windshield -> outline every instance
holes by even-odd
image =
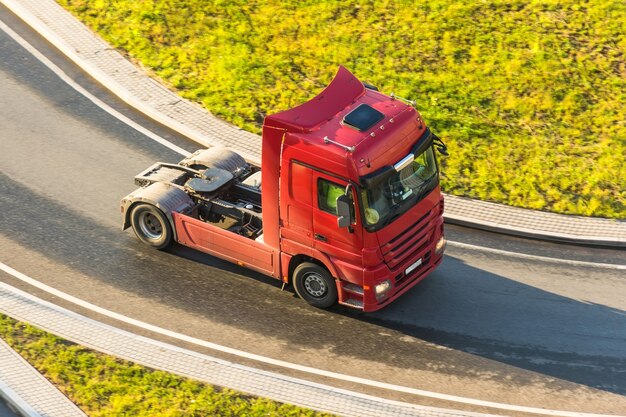
[[[390,167],[374,177],[367,180],[367,185],[362,189],[361,194],[364,212],[365,225],[375,229],[382,227],[401,215],[421,200],[431,191],[435,188],[438,182],[437,168],[433,148],[431,145],[416,156],[404,167],[398,170]]]

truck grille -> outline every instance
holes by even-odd
[[[420,252],[425,250],[431,242],[434,229],[429,228],[432,211],[430,211],[408,227],[405,232],[390,241],[381,247],[383,257],[388,266],[392,270],[407,260],[412,258]]]

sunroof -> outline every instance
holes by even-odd
[[[366,104],[362,104],[344,117],[343,121],[344,123],[361,131],[365,131],[371,128],[375,124],[384,118],[384,114]]]

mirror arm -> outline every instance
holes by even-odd
[[[448,152],[447,151],[447,147],[441,138],[440,139],[437,135],[433,134],[433,142],[436,148],[441,154],[445,156],[449,156]]]
[[[353,220],[352,215],[350,215],[350,224],[348,227],[348,231],[350,234],[354,233],[354,228],[352,225],[352,223],[356,221],[356,219],[354,219]],[[346,184],[345,195],[349,197],[353,186],[351,183]]]

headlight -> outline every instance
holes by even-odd
[[[375,295],[378,300],[384,298],[391,289],[392,288],[392,284],[390,280],[385,280],[375,286]]]
[[[445,249],[446,245],[446,240],[444,236],[441,236],[436,245],[435,250],[435,254],[438,256],[442,255]]]

